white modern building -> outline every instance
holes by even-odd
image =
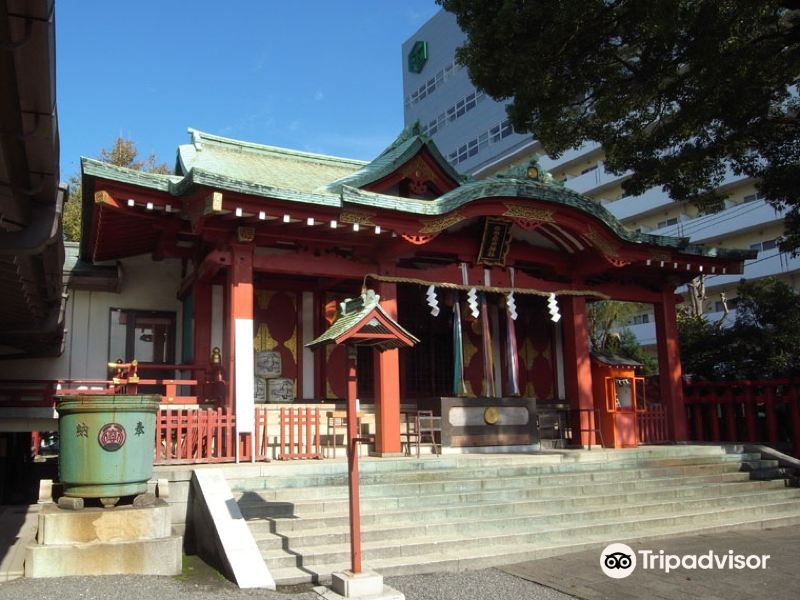
[[[608,173],[604,168],[604,149],[596,144],[587,144],[554,160],[546,156],[541,145],[528,134],[515,133],[507,117],[504,105],[479,92],[469,78],[467,71],[455,64],[455,50],[467,39],[451,13],[441,10],[402,45],[403,70],[404,119],[407,126],[419,120],[423,132],[433,139],[442,153],[458,171],[479,178],[487,177],[502,168],[538,153],[540,165],[568,187],[600,202],[629,228],[649,233],[688,237],[691,242],[725,248],[754,248],[759,250],[759,256],[746,264],[744,276],[749,279],[770,276],[780,277],[796,289],[800,286],[800,259],[778,251],[775,241],[783,232],[783,213],[774,209],[758,196],[753,179],[729,175],[721,186],[728,195],[723,211],[702,215],[693,205],[672,201],[663,190],[653,188],[638,197],[625,196],[621,184],[626,178]],[[722,315],[721,293],[725,293],[730,308],[734,308],[737,286],[741,276],[710,275],[706,279],[705,311],[711,321]],[[635,317],[630,326],[645,346],[656,341],[652,312],[643,312]]]

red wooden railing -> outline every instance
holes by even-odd
[[[648,404],[646,412],[637,413],[638,428],[639,434],[639,442],[643,444],[662,443],[672,441],[669,436],[667,423],[666,410],[664,406],[660,404]]]
[[[155,455],[155,464],[213,463],[254,460],[261,461],[269,459],[269,450],[267,430],[267,410],[262,407],[255,407],[255,432],[236,435],[236,416],[221,408],[161,408],[156,420]],[[239,451],[237,458],[237,442]]]
[[[697,382],[684,383],[684,401],[687,411],[690,437],[696,441],[755,442],[764,442],[772,444],[790,444],[794,455],[800,457],[800,380],[781,379],[762,381]]]
[[[320,414],[319,409],[303,408],[282,408],[280,410],[280,450],[278,456],[278,460],[305,459],[322,459],[320,441]]]

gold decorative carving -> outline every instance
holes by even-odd
[[[531,370],[535,356],[535,350],[531,341],[529,338],[526,338],[520,349],[519,356],[526,368],[526,370]]]
[[[502,216],[533,221],[551,223],[555,223],[554,210],[545,208],[535,207],[523,204],[509,202],[505,203],[506,209]]]
[[[440,234],[436,233],[435,234],[425,235],[402,234],[401,237],[405,240],[415,245],[423,245],[427,243],[432,240]]]
[[[431,168],[421,157],[417,156],[417,157],[403,166],[399,172],[401,176],[420,181],[434,181],[436,176]]]
[[[256,290],[254,293],[257,303],[259,309],[264,310],[268,309],[270,299],[274,293],[269,291],[263,290]]]
[[[253,241],[255,236],[255,227],[237,227],[236,233],[238,242],[244,243]]]
[[[357,224],[367,226],[376,226],[372,219],[376,216],[376,211],[371,211],[348,208],[343,208],[340,213],[339,222],[344,223]]]
[[[582,236],[595,247],[608,257],[619,258],[619,246],[610,242],[592,227],[590,225]]]
[[[421,220],[421,228],[418,230],[420,234],[438,233],[457,223],[458,223],[465,219],[463,215],[457,211],[437,218]]]
[[[499,418],[499,412],[497,408],[493,406],[485,408],[483,417],[486,424],[491,425],[495,425]]]
[[[289,339],[285,341],[283,345],[288,349],[297,365],[297,333],[296,328],[294,332]]]
[[[257,352],[270,351],[275,349],[279,344],[270,334],[266,323],[261,323],[254,339],[254,350]]]

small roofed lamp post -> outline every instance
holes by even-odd
[[[321,336],[305,345],[312,350],[331,344],[347,345],[347,414],[349,502],[351,559],[351,572],[332,573],[332,589],[343,597],[373,596],[398,598],[398,593],[383,585],[382,575],[372,572],[362,572],[361,555],[358,455],[357,444],[368,439],[359,437],[356,405],[357,387],[357,346],[371,347],[379,351],[412,346],[420,341],[407,331],[382,309],[379,303],[380,297],[371,290],[365,290],[360,297],[343,301],[340,305],[339,318]]]

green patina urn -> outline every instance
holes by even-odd
[[[142,494],[147,491],[147,482],[152,476],[154,455],[155,421],[160,401],[159,395],[87,395],[63,396],[58,402],[60,447],[59,474],[65,496],[100,499],[105,506],[114,506],[120,497]]]

